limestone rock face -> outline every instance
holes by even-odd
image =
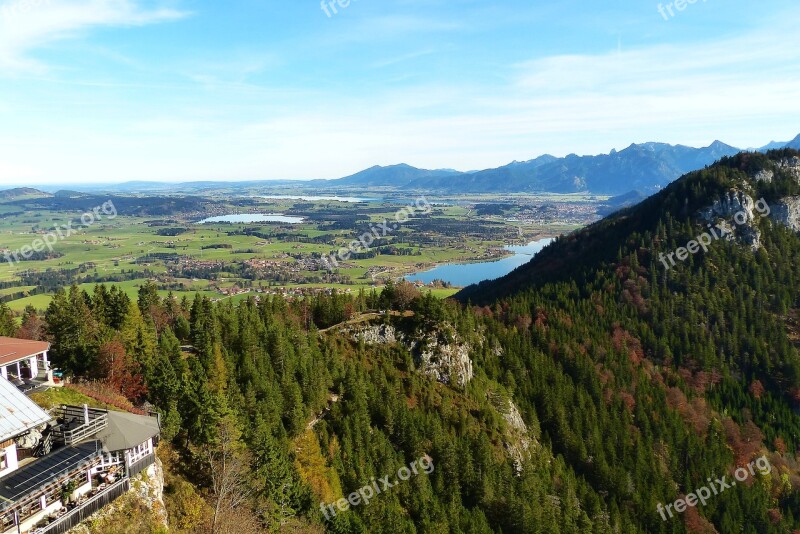
[[[379,325],[372,325],[356,330],[353,338],[357,341],[362,341],[368,344],[391,344],[404,341],[405,337],[402,333],[397,331],[394,326],[381,324]]]
[[[787,172],[795,178],[800,183],[800,157],[795,156],[791,158],[786,158],[782,160],[777,163],[778,168]]]
[[[712,224],[724,221],[733,232],[725,237],[729,240],[736,240],[751,246],[753,251],[757,251],[761,245],[761,232],[756,224],[761,215],[756,209],[756,203],[750,195],[738,190],[733,190],[719,198],[710,206],[700,211],[699,216],[702,221]],[[782,198],[769,206],[769,218],[773,221],[786,227],[795,232],[800,233],[800,196]],[[790,172],[800,183],[800,158],[795,157],[782,160],[778,165],[782,170]],[[756,180],[772,181],[774,172],[762,170],[754,176]]]
[[[530,459],[533,452],[538,447],[538,443],[523,420],[517,407],[512,400],[503,398],[493,392],[489,392],[489,398],[492,404],[505,421],[506,425],[503,442],[508,457],[513,461],[515,470],[518,476],[522,473],[524,461]]]
[[[401,343],[413,355],[418,372],[427,375],[444,384],[460,387],[465,387],[474,377],[473,365],[470,355],[472,348],[468,343],[462,342],[452,326],[448,324],[440,325],[439,329],[432,332],[407,334],[398,330],[393,325],[377,325],[361,326],[351,330],[352,339],[372,345]]]
[[[757,251],[761,246],[761,232],[757,226],[757,220],[760,216],[755,213],[755,201],[749,194],[733,189],[724,195],[707,208],[700,210],[699,217],[707,223],[715,224],[722,220],[732,232],[724,237],[728,240],[737,240],[750,246],[753,252]]]
[[[168,526],[168,517],[163,497],[164,495],[164,478],[163,467],[160,459],[156,458],[156,462],[135,478],[137,478],[132,485],[132,489],[137,493],[139,498],[141,499],[160,521],[165,528]]]
[[[754,179],[758,182],[762,181],[768,183],[772,183],[774,176],[774,172],[770,170],[761,170],[754,175]]]
[[[716,200],[710,207],[701,210],[700,215],[707,222],[713,222],[721,218],[730,221],[740,212],[744,213],[746,218],[745,223],[749,223],[755,220],[754,212],[755,202],[751,196],[739,191],[730,191],[721,198]]]
[[[69,534],[95,534],[108,532],[108,528],[103,528],[96,526],[107,520],[121,521],[128,520],[141,522],[142,518],[133,517],[129,516],[131,502],[138,502],[150,512],[150,516],[153,522],[164,528],[164,532],[169,531],[168,514],[163,500],[164,490],[164,478],[163,467],[159,458],[155,463],[131,479],[131,490],[127,493],[103,508],[69,531]]]
[[[470,348],[469,344],[459,342],[457,338],[450,342],[444,341],[435,332],[425,336],[419,344],[419,371],[445,384],[464,387],[474,378],[473,364],[470,357]]]
[[[770,216],[772,220],[785,226],[795,232],[800,232],[800,197],[788,197],[782,199],[775,204],[770,206],[771,212]]]

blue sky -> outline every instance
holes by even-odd
[[[329,17],[317,0],[0,0],[0,185],[141,181],[337,178],[376,164],[407,163],[424,168],[483,169],[543,154],[595,154],[650,140],[705,146],[717,138],[743,148],[795,137],[800,131],[800,33],[796,29],[800,7],[788,0],[697,0],[672,16],[659,14],[658,2],[611,0],[605,2],[517,0],[355,0]]]

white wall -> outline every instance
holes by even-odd
[[[154,452],[153,445],[153,441],[151,437],[147,441],[135,448],[127,451],[126,454],[127,464],[129,467],[139,460],[153,453]]]
[[[12,441],[12,444],[3,449],[6,454],[6,458],[7,468],[0,470],[0,477],[4,476],[18,469],[18,460],[16,446]]]

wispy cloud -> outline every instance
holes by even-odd
[[[381,68],[394,65],[433,54],[436,51],[432,49],[428,49],[384,59],[375,62],[370,66],[373,68]]]
[[[499,111],[505,109],[543,121],[549,128],[558,132],[573,129],[584,131],[643,130],[666,131],[683,130],[687,142],[693,133],[717,128],[721,132],[726,124],[751,121],[754,129],[768,127],[780,118],[800,112],[800,36],[787,24],[774,23],[766,30],[757,30],[734,37],[701,42],[646,46],[626,51],[612,50],[596,54],[552,56],[514,65],[511,90],[501,98],[487,98],[482,105]],[[753,133],[752,129],[742,127],[740,131]]]
[[[77,36],[96,27],[112,27],[139,26],[184,18],[188,13],[169,8],[144,9],[136,0],[8,0],[0,4],[0,70],[7,74],[22,72],[44,72],[49,67],[32,56],[34,51],[61,40]]]
[[[643,10],[646,22],[621,23],[616,11],[604,30],[596,31],[596,11],[551,2],[525,14],[522,0],[500,5],[463,0],[445,16],[428,6],[452,6],[450,0],[396,0],[408,9],[398,11],[366,2],[335,20],[305,17],[318,6],[285,3],[285,12],[232,10],[198,0],[191,5],[205,16],[193,17],[179,37],[155,31],[133,46],[103,28],[157,23],[186,16],[183,12],[144,8],[156,0],[48,0],[63,10],[58,16],[48,12],[47,0],[28,0],[40,3],[13,37],[0,30],[0,76],[16,61],[15,80],[0,85],[0,159],[0,182],[29,177],[38,181],[63,180],[310,178],[342,176],[371,165],[405,162],[423,167],[485,168],[542,154],[599,153],[644,140],[706,145],[716,138],[738,146],[762,145],[773,138],[789,139],[797,134],[800,111],[800,36],[791,25],[800,13],[796,7],[770,11],[776,19],[736,17],[742,26],[706,24],[694,34],[681,25],[703,15],[700,9],[667,25],[651,5]],[[90,33],[80,50],[107,50],[109,55],[91,64],[76,54],[60,54],[71,63],[57,64],[49,45]],[[29,72],[49,67],[35,60],[73,68],[72,72]],[[462,8],[467,4],[482,6],[478,15]],[[173,47],[168,54],[160,54],[160,45]]]

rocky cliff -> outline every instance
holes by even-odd
[[[726,235],[724,239],[731,240],[736,239],[750,246],[753,251],[757,251],[761,245],[761,232],[757,225],[758,218],[755,212],[756,202],[748,193],[734,189],[715,201],[712,205],[700,211],[700,219],[706,223],[713,225],[724,223],[732,232]]]
[[[771,218],[775,221],[789,228],[795,232],[800,232],[800,197],[787,197],[770,206],[771,210]]]
[[[390,325],[381,324],[350,328],[349,332],[354,340],[370,344],[389,344],[400,343],[412,354],[418,371],[444,384],[460,387],[465,387],[473,378],[474,374],[472,361],[470,357],[471,346],[461,340],[453,327],[448,324],[441,325],[436,331],[424,333],[418,332],[407,334]]]

